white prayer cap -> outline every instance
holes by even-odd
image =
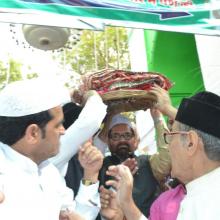
[[[0,116],[17,117],[29,115],[45,111],[63,104],[70,101],[70,96],[68,90],[57,81],[53,80],[46,80],[42,78],[36,78],[38,79],[33,79],[14,82],[6,86],[0,93]]]
[[[125,124],[129,126],[131,128],[133,128],[131,121],[126,117],[120,114],[118,114],[114,116],[113,117],[109,126],[109,130],[113,128],[115,126],[119,124]]]

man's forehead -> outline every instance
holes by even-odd
[[[119,130],[132,130],[134,129],[127,124],[118,124],[116,125],[113,127],[112,127],[111,131],[113,132]]]

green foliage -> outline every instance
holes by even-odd
[[[36,73],[31,73],[27,74],[26,78],[28,79],[37,78],[38,76],[38,74]]]
[[[77,44],[71,43],[73,44],[69,46],[73,49],[65,49],[65,58],[63,54],[60,56],[61,62],[65,59],[65,63],[70,65],[74,71],[81,74],[97,70],[106,69],[104,68],[130,69],[129,53],[128,46],[128,41],[127,30],[124,28],[107,27],[104,32],[94,31],[88,30],[84,30],[81,35],[80,40]]]
[[[37,78],[38,77],[38,73],[34,72],[33,73],[31,72],[32,70],[31,66],[28,66],[28,74],[26,76],[27,79]]]
[[[12,59],[9,59],[8,63],[6,64],[1,61],[0,62],[0,88],[2,88],[7,84],[11,82],[18,81],[16,80],[21,80],[22,78],[21,70],[22,64]]]
[[[12,82],[22,80],[23,78],[22,72],[22,68],[23,64],[11,58],[10,58],[8,62],[6,63],[0,61],[0,89],[4,88],[5,85]],[[38,77],[38,74],[36,73],[31,73],[31,67],[29,67],[28,70],[29,74],[27,74],[25,78],[29,79]]]

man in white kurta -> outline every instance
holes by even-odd
[[[7,139],[7,132],[3,131],[8,125],[7,118],[13,121],[30,115],[48,111],[52,118],[46,124],[43,128],[35,122],[28,122],[25,132],[15,143],[8,145],[0,143],[0,187],[6,197],[0,207],[0,219],[9,220],[19,219],[26,220],[32,219],[33,220],[58,220],[60,211],[64,210],[75,211],[79,213],[86,219],[95,219],[99,209],[98,182],[94,181],[88,186],[81,184],[79,193],[74,202],[72,190],[66,187],[64,180],[54,165],[50,163],[47,159],[59,152],[59,137],[65,133],[62,123],[63,117],[62,109],[60,105],[63,101],[62,93],[64,90],[56,86],[48,88],[48,84],[39,80],[30,80],[28,81],[15,83],[5,88],[0,94],[0,102],[1,106],[0,115],[0,123],[4,123],[6,123],[6,127],[1,124],[1,132],[0,139],[4,141]],[[93,147],[88,144],[85,148],[81,150],[81,161],[90,168],[84,172],[93,180],[96,180],[96,173],[94,179],[92,173],[94,168],[97,170],[100,166],[100,153]],[[13,139],[13,131],[16,135],[17,130],[11,129]],[[83,219],[80,217],[73,220]],[[90,157],[93,153],[94,158]],[[16,124],[12,125],[16,127]]]
[[[71,189],[67,188],[63,178],[60,176],[59,172],[49,161],[45,161],[38,166],[30,159],[18,153],[9,147],[1,143],[0,148],[1,158],[6,158],[1,161],[1,170],[2,170],[0,178],[1,184],[0,184],[6,199],[0,207],[0,218],[5,220],[9,219],[31,219],[43,219],[58,219],[60,210],[67,210],[65,209],[73,210],[82,215],[87,219],[95,219],[99,211],[99,195],[97,191],[98,183],[88,186],[80,185],[80,191],[74,202],[73,197],[73,193]]]
[[[214,170],[205,175],[198,178],[187,184],[186,185],[187,194],[181,203],[179,213],[177,219],[178,220],[190,220],[188,219],[197,220],[219,220],[220,218],[220,210],[219,206],[220,202],[220,168],[218,168]]]

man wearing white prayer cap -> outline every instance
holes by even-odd
[[[109,166],[113,165],[117,165],[123,163],[129,166],[133,174],[134,180],[134,186],[132,194],[135,203],[139,209],[143,212],[145,216],[148,216],[151,205],[158,195],[158,190],[160,181],[170,172],[170,160],[166,144],[163,142],[158,148],[158,153],[151,155],[142,155],[136,156],[134,152],[137,148],[139,142],[139,138],[136,131],[135,127],[132,123],[128,118],[121,114],[118,114],[113,116],[109,125],[108,130],[108,144],[111,155],[106,157],[103,162],[103,166],[100,172],[100,181],[104,186],[107,180],[112,178],[105,174]],[[156,131],[160,132],[165,131],[166,127],[162,121],[160,121]],[[156,113],[160,116],[159,112]]]
[[[70,100],[70,96],[67,90],[57,82],[48,82],[41,79],[31,79],[12,83],[5,87],[0,93],[0,156],[1,176],[0,180],[5,198],[3,203],[0,206],[0,219],[9,220],[15,219],[30,220],[50,220],[67,219],[81,220],[84,213],[90,213],[91,219],[94,219],[98,213],[99,209],[95,203],[98,192],[92,192],[98,189],[95,185],[81,187],[81,191],[74,202],[72,190],[66,187],[63,179],[56,168],[47,159],[54,156],[59,153],[60,138],[65,132],[63,125],[63,113],[61,105]],[[101,153],[96,151],[96,148],[87,143],[79,153],[80,161],[85,169],[92,160],[93,164],[89,166],[91,173],[86,172],[92,180],[94,170],[101,166],[102,162],[102,158]]]

